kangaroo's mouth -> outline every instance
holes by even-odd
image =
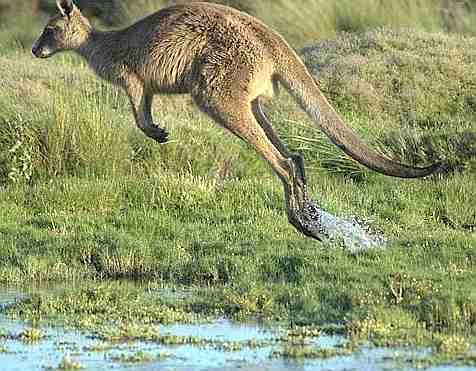
[[[48,58],[54,54],[53,52],[46,48],[39,48],[33,47],[32,49],[32,53],[36,58],[40,58],[43,59]]]

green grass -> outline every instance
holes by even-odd
[[[0,279],[6,283],[39,282],[86,278],[116,278],[123,277],[151,279],[170,284],[230,287],[222,296],[215,296],[212,302],[229,315],[239,318],[254,316],[277,316],[307,322],[343,321],[345,314],[358,313],[359,307],[395,305],[402,306],[427,325],[447,329],[471,322],[474,315],[474,234],[461,227],[448,226],[435,211],[431,196],[437,188],[447,193],[457,184],[466,184],[466,193],[475,191],[470,178],[460,175],[445,181],[425,181],[412,184],[396,191],[393,179],[366,185],[365,195],[361,193],[362,184],[331,177],[312,188],[312,194],[325,194],[328,208],[339,213],[354,213],[379,218],[374,225],[392,240],[389,250],[353,257],[344,251],[327,247],[299,236],[287,225],[281,205],[279,189],[271,182],[231,181],[222,189],[203,180],[161,176],[141,181],[130,179],[120,181],[64,179],[37,186],[12,186],[3,191],[1,256]],[[442,201],[441,209],[459,210],[466,206]]]
[[[460,358],[476,335],[476,256],[475,109],[474,38],[421,31],[446,29],[439,21],[420,16],[427,6],[421,1],[406,4],[415,8],[408,19],[400,15],[392,25],[411,25],[421,30],[392,31],[385,29],[343,35],[335,40],[308,44],[302,54],[329,98],[353,128],[371,145],[401,161],[420,165],[440,159],[449,161],[448,173],[421,180],[403,180],[379,176],[350,161],[310,125],[285,93],[267,108],[273,122],[292,149],[305,154],[312,198],[323,208],[340,216],[359,215],[390,240],[386,249],[353,256],[343,249],[303,238],[287,223],[281,187],[264,162],[247,146],[216,126],[194,108],[188,97],[157,96],[154,107],[156,119],[170,131],[170,143],[157,145],[136,130],[126,97],[111,87],[97,81],[83,64],[67,54],[47,61],[32,60],[20,47],[38,31],[0,28],[0,253],[0,283],[10,285],[94,281],[90,284],[19,304],[17,314],[27,318],[66,317],[77,326],[91,330],[113,317],[129,323],[131,332],[137,323],[144,324],[144,308],[154,323],[223,315],[239,320],[259,318],[300,325],[324,325],[333,322],[357,341],[364,339],[378,345],[430,345]],[[299,11],[282,2],[273,2],[263,14],[296,45],[318,34],[331,35],[337,30],[324,12],[319,27],[330,27],[322,32],[300,21]],[[146,280],[150,285],[191,287],[194,297],[174,303],[148,300],[140,287],[132,295],[118,285],[101,281],[123,279]],[[375,5],[373,13],[358,13],[338,29],[361,30],[366,25],[387,24],[392,16]],[[315,349],[285,349],[288,356],[307,354],[326,355]],[[85,308],[99,321],[90,323],[76,321]],[[270,12],[281,3],[286,11]],[[102,286],[92,295],[91,287]]]
[[[373,141],[389,156],[403,162],[420,165],[444,158],[452,171],[475,166],[476,136],[474,121],[476,114],[476,87],[474,79],[474,61],[476,57],[473,38],[437,33],[432,34],[411,30],[390,31],[383,28],[362,33],[344,35],[335,41],[320,42],[305,48],[303,54],[310,69],[319,79],[322,88],[343,112],[352,112],[352,121],[372,132]]]

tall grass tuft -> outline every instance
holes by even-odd
[[[285,141],[289,143],[293,150],[302,154],[306,159],[310,160],[306,167],[308,170],[315,171],[324,170],[330,174],[346,177],[356,181],[361,181],[366,179],[369,172],[361,165],[346,155],[338,148],[316,127],[311,123],[294,120],[286,120],[282,123],[281,133]]]
[[[23,75],[13,79],[3,81],[9,88],[0,94],[4,98],[0,104],[0,177],[16,181],[49,176],[89,174],[94,175],[104,175],[114,173],[120,173],[127,160],[128,144],[126,132],[120,128],[123,123],[114,112],[114,108],[123,104],[122,98],[115,91],[92,78],[84,68],[78,67],[76,75],[69,74],[63,75],[57,73],[54,66],[39,66],[35,69],[31,69],[32,65],[26,58],[17,58],[15,62],[6,59],[2,61],[4,73],[15,64],[24,68]],[[65,63],[60,70],[67,68]],[[68,83],[64,85],[64,78]]]

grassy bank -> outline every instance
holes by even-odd
[[[473,38],[415,31],[378,31],[342,36],[335,41],[315,43],[302,51],[323,89],[352,127],[371,145],[404,162],[421,165],[442,158],[449,162],[448,172],[428,179],[407,181],[379,176],[351,162],[310,126],[285,92],[268,108],[273,122],[292,148],[304,153],[309,171],[310,193],[324,209],[339,215],[359,215],[390,241],[386,249],[353,256],[343,249],[302,238],[288,224],[284,214],[282,190],[264,162],[244,144],[217,127],[195,109],[187,97],[157,97],[154,108],[157,120],[170,130],[171,142],[160,146],[146,139],[134,126],[128,103],[122,93],[96,80],[82,63],[68,55],[45,61],[32,60],[27,54],[2,43],[0,66],[0,283],[11,285],[41,283],[95,281],[123,278],[145,280],[151,285],[193,288],[195,295],[191,299],[173,303],[151,303],[159,308],[153,321],[160,323],[159,313],[164,307],[177,309],[179,321],[191,313],[206,316],[224,315],[241,320],[261,318],[315,326],[336,322],[345,333],[380,345],[431,344],[437,349],[452,349],[452,341],[462,346],[450,357],[468,353],[476,332],[476,256],[475,109],[474,51],[476,43]],[[91,296],[92,313],[108,308],[125,321],[141,322],[141,310],[130,317],[121,317],[129,297],[114,282],[89,295],[91,286],[21,304],[11,312],[28,318],[67,315],[84,306],[83,299]],[[145,300],[137,288],[135,301]]]

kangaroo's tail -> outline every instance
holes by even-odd
[[[412,178],[423,177],[431,174],[440,168],[442,164],[438,163],[422,168],[412,167],[395,162],[371,149],[348,127],[327,100],[320,90],[315,81],[297,55],[293,55],[278,64],[276,77],[297,101],[303,109],[329,138],[333,143],[344,151],[348,155],[363,165],[371,169],[386,175],[404,178]]]

